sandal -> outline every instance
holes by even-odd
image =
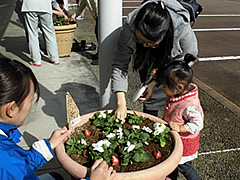
[[[41,62],[42,61],[33,61],[29,62],[29,64],[35,66],[40,67],[42,65]]]

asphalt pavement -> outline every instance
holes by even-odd
[[[0,29],[0,57],[5,57],[19,60],[31,68],[36,76],[40,84],[41,96],[39,103],[34,106],[30,115],[20,129],[23,134],[22,142],[19,145],[24,148],[29,148],[34,141],[44,138],[49,138],[53,130],[65,126],[67,121],[66,116],[65,93],[69,91],[73,97],[80,110],[81,115],[100,109],[99,84],[99,66],[91,64],[92,60],[91,57],[97,51],[87,51],[71,52],[70,57],[60,58],[60,65],[57,66],[49,63],[47,58],[43,57],[41,67],[34,67],[29,65],[30,58],[24,31],[14,10],[15,4],[15,0],[1,0],[0,5],[1,22]],[[198,84],[200,91],[200,98],[205,114],[205,125],[201,134],[199,154],[199,158],[193,161],[193,163],[202,179],[223,179],[239,179],[240,175],[239,169],[240,161],[240,141],[239,137],[240,127],[240,121],[239,117],[240,113],[239,107],[236,102],[231,101],[220,91],[209,83],[209,78],[217,76],[213,70],[208,70],[209,67],[216,66],[210,62],[204,62],[204,66],[196,64],[195,69],[204,70],[208,72],[208,78],[204,79],[200,75],[193,80]],[[78,27],[74,35],[78,41],[84,40],[97,44],[94,32],[94,22],[88,11],[86,11],[84,19],[78,22]],[[141,103],[132,103],[131,98],[135,91],[139,83],[138,73],[130,71],[129,76],[130,86],[127,96],[128,108],[132,110],[142,111],[142,107]],[[66,180],[71,179],[54,157],[54,159],[45,165],[35,173],[38,175],[47,172],[58,172],[62,174]],[[229,82],[233,78],[230,72],[227,77]],[[225,83],[227,85],[226,89],[230,89],[229,84]],[[233,74],[239,78],[239,74]],[[233,88],[237,88],[236,83]],[[179,179],[184,179],[181,175]],[[231,1],[232,3],[237,2],[238,1]],[[225,71],[221,70],[222,74]],[[234,82],[239,83],[239,80]]]

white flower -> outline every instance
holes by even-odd
[[[93,150],[95,151],[104,152],[104,150],[102,146],[101,147],[98,143],[94,143],[91,145],[95,148]]]
[[[122,128],[120,126],[119,129],[117,131],[117,135],[119,139],[121,139],[123,135]]]
[[[99,118],[104,117],[102,118],[106,118],[106,114],[103,112],[101,112],[98,117]]]
[[[164,124],[160,123],[156,123],[152,126],[154,126],[154,131],[155,129],[154,134],[155,136],[158,135],[163,132],[166,127]]]
[[[143,125],[142,130],[143,130],[149,133],[152,133],[153,131],[151,128],[144,126]]]
[[[132,127],[135,131],[135,129],[140,129],[140,126],[138,125],[132,125]]]
[[[124,151],[128,150],[126,151],[128,152],[132,151],[135,147],[135,145],[130,143],[128,140],[127,145],[128,146],[124,148]]]
[[[106,136],[108,139],[112,139],[111,138],[116,136],[116,134],[112,133],[111,133]]]
[[[86,145],[87,145],[87,142],[83,139],[81,139],[81,144]]]
[[[158,123],[154,123],[153,127],[156,128],[160,126],[160,123],[156,122]]]
[[[109,147],[111,143],[107,140],[101,140],[96,143],[94,143],[91,145],[95,148],[93,150],[101,152],[104,152],[103,144],[104,145],[107,147]]]
[[[117,119],[114,121],[118,122],[121,120]]]

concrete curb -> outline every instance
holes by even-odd
[[[228,109],[233,113],[238,116],[239,119],[240,117],[240,107],[235,104],[222,95],[220,94],[209,86],[197,78],[195,77],[194,76],[193,80],[199,87],[201,89],[209,95],[218,102],[224,106]]]

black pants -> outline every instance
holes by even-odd
[[[146,110],[144,107],[143,112],[157,117],[158,115],[158,110]]]
[[[188,162],[187,162],[183,164],[179,164],[177,168],[169,175],[168,176],[169,178],[173,180],[177,180],[178,175],[178,171],[180,171],[184,176],[187,180],[200,180],[199,176],[196,171],[193,167],[192,162],[190,161]]]

